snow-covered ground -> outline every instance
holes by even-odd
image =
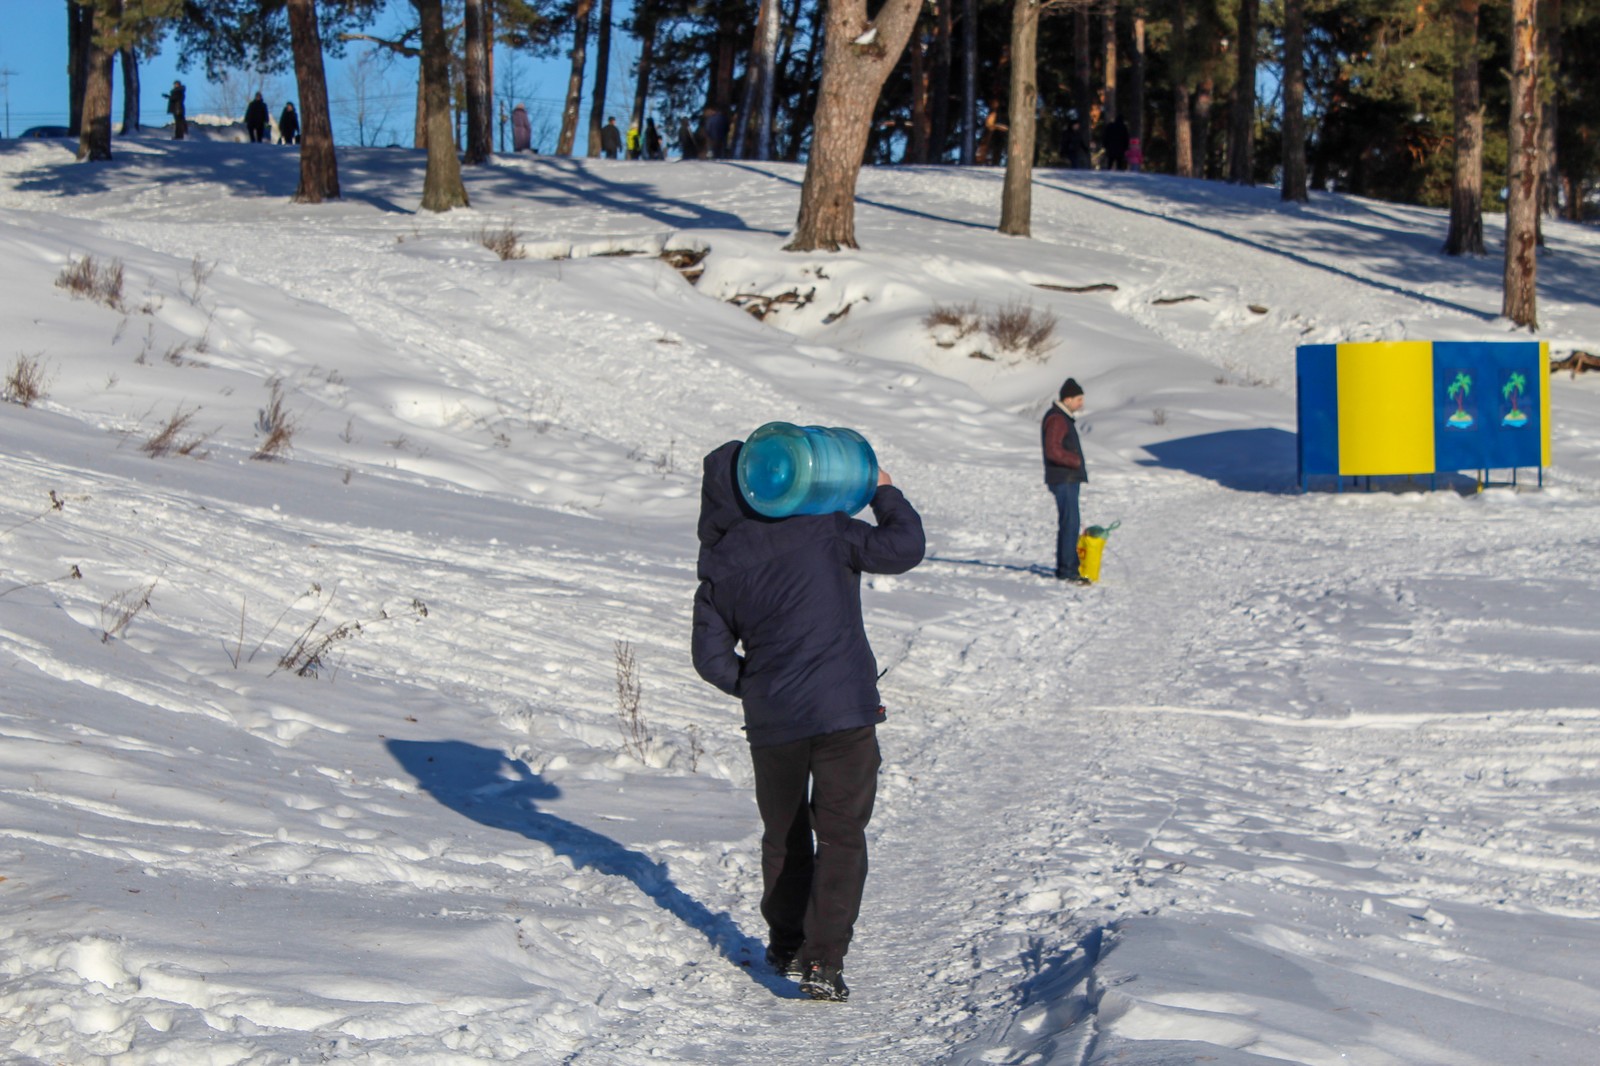
[[[396,149],[341,152],[342,203],[294,206],[294,154],[271,146],[119,140],[112,165],[76,165],[64,143],[0,143],[0,372],[29,361],[45,373],[42,399],[0,406],[0,1053],[5,1064],[562,1063],[1157,1063],[1600,1064],[1600,379],[1551,377],[1555,466],[1519,488],[1296,492],[1294,346],[1364,339],[1502,339],[1499,259],[1447,260],[1439,212],[1337,197],[1285,208],[1274,193],[1144,175],[1040,172],[1032,241],[996,236],[1001,173],[926,167],[862,174],[858,254],[784,254],[802,175],[796,166],[508,159],[467,172],[473,210],[418,215],[423,157]],[[928,524],[929,559],[908,575],[867,581],[868,621],[890,710],[870,878],[843,1006],[809,1002],[762,966],[757,823],[737,706],[695,677],[687,654],[700,455],[770,419],[861,428]],[[1086,521],[1118,521],[1099,586],[1072,590],[1047,579],[1055,515],[1039,473],[1037,417],[1068,373],[1088,390]],[[1552,348],[1600,350],[1600,233],[1547,221],[1540,314]],[[1057,317],[1043,357],[1007,352],[961,325],[1003,309]],[[119,307],[73,297],[56,279],[82,257],[124,269]],[[617,697],[620,652],[635,655],[645,745],[627,742]],[[275,396],[291,423],[289,450],[260,460]],[[510,228],[531,257],[502,262],[478,238]],[[659,253],[708,253],[693,285]]]

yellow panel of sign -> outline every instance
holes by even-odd
[[[1539,391],[1540,395],[1541,466],[1552,466],[1551,441],[1551,423],[1549,376],[1549,342],[1540,342],[1538,369],[1542,386]]]
[[[1433,351],[1430,341],[1339,343],[1337,358],[1337,404],[1339,465],[1341,474],[1364,475],[1406,474],[1434,469],[1434,431],[1432,421]]]

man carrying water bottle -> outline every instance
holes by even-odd
[[[770,518],[754,510],[739,487],[738,459],[745,444],[732,440],[705,457],[698,533],[700,542],[692,644],[693,663],[702,678],[741,700],[754,771],[756,798],[763,823],[761,912],[770,929],[766,962],[781,974],[800,979],[802,992],[817,1000],[843,1001],[850,995],[842,971],[868,874],[865,829],[873,810],[880,759],[875,727],[886,716],[877,692],[877,666],[864,629],[860,596],[860,573],[904,573],[922,560],[926,544],[920,517],[881,469],[869,500],[876,526],[839,512]]]
[[[1086,467],[1074,415],[1084,406],[1084,392],[1075,379],[1068,377],[1060,388],[1057,401],[1047,410],[1041,425],[1041,432],[1046,484],[1057,502],[1058,520],[1055,578],[1078,585],[1087,585],[1091,582],[1080,573],[1077,550],[1080,522],[1079,496],[1081,485],[1087,481]]]

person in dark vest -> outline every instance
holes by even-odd
[[[162,95],[168,100],[167,113],[173,117],[173,124],[174,130],[173,139],[178,140],[185,139],[187,131],[186,111],[185,102],[186,90],[181,81],[175,79],[171,91]]]
[[[742,442],[731,440],[706,456],[703,466],[697,590],[693,612],[692,659],[699,676],[742,702],[762,829],[762,913],[770,932],[765,961],[777,972],[801,980],[801,992],[817,1000],[843,1001],[849,997],[842,966],[859,912],[867,874],[866,827],[874,806],[880,758],[875,726],[886,717],[877,688],[878,668],[864,629],[860,593],[861,573],[899,574],[909,570],[924,558],[925,539],[921,518],[884,471],[870,502],[876,525],[838,513],[771,519],[754,512],[739,488],[736,470]]]
[[[1084,392],[1075,379],[1068,377],[1060,388],[1057,400],[1046,413],[1040,425],[1046,484],[1055,499],[1058,515],[1058,529],[1054,578],[1079,585],[1091,583],[1080,574],[1077,550],[1080,522],[1079,496],[1081,487],[1088,479],[1075,417],[1084,405]]]
[[[652,160],[659,160],[663,158],[663,147],[661,135],[654,122],[653,118],[647,120],[644,137],[645,158]]]
[[[293,102],[287,102],[279,117],[279,144],[297,144],[300,140],[300,125],[297,112]]]
[[[251,143],[261,143],[269,141],[268,127],[270,122],[270,113],[261,93],[257,92],[247,107],[244,118]]]

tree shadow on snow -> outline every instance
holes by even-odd
[[[768,973],[761,962],[764,942],[744,935],[728,912],[714,912],[676,887],[665,865],[606,836],[540,810],[538,802],[559,797],[561,789],[500,752],[459,741],[406,741],[386,740],[388,751],[428,794],[446,807],[490,828],[511,831],[549,846],[555,854],[569,859],[574,867],[630,880],[659,907],[704,935],[717,951],[759,983],[781,997],[800,998],[796,985],[776,974]]]

